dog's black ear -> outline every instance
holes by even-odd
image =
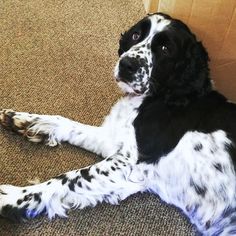
[[[168,104],[176,106],[181,106],[189,104],[189,102],[194,100],[208,93],[211,89],[211,82],[209,78],[209,68],[208,64],[209,60],[208,54],[201,42],[196,41],[195,37],[185,45],[186,51],[181,60],[178,61],[175,66],[174,73],[170,76],[169,80],[172,87],[170,91],[165,93],[165,99]]]
[[[209,64],[208,66],[209,59],[208,54],[202,43],[194,40],[194,42],[191,42],[187,48],[186,54],[183,60],[177,63],[175,70],[178,75],[178,82],[179,88],[178,92],[182,93],[183,97],[185,101],[184,103],[188,102],[186,100],[191,100],[195,97],[200,97],[208,93],[211,89],[211,83],[209,77]],[[180,91],[181,87],[185,90]]]
[[[192,78],[193,84],[192,84],[194,89],[200,92],[200,95],[203,95],[211,89],[211,83],[209,77],[209,57],[207,52],[205,48],[201,42],[197,41],[193,44],[193,45],[191,49],[190,48],[191,53],[189,58],[190,62],[189,67]]]
[[[179,72],[178,76],[185,86],[187,85],[192,90],[196,92],[203,93],[209,91],[210,86],[209,71],[209,67],[208,63],[209,61],[209,57],[207,51],[203,45],[202,42],[198,41],[196,37],[191,31],[186,24],[179,20],[175,20],[172,28],[178,29],[177,35],[181,29],[182,41],[182,49],[185,50],[185,54],[182,59],[176,65],[176,71]]]
[[[199,64],[200,65],[203,67],[208,67],[208,63],[210,59],[209,58],[208,53],[202,43],[203,42],[197,41],[192,47],[190,50],[192,51],[192,54]]]

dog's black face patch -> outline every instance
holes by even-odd
[[[151,24],[150,20],[147,17],[145,18],[132,27],[131,26],[130,30],[122,34],[119,42],[119,46],[118,53],[120,57],[123,53],[128,51],[131,47],[140,42],[144,40],[150,32]]]
[[[115,76],[119,86],[127,93],[141,94],[146,93],[154,93],[166,100],[173,102],[169,100],[182,100],[181,103],[185,103],[185,98],[178,98],[179,94],[183,95],[189,92],[192,94],[200,91],[203,93],[211,86],[208,77],[208,55],[201,43],[197,41],[195,36],[185,24],[166,15],[162,14],[154,14],[145,18],[135,25],[120,38],[120,47],[118,52],[120,57],[115,69]],[[183,93],[183,87],[186,91]]]

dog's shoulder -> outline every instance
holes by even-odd
[[[147,97],[139,108],[139,112],[134,122],[137,142],[140,154],[140,161],[157,161],[162,156],[167,154],[172,150],[173,150],[178,143],[185,134],[190,131],[196,131],[206,133],[211,133],[218,130],[224,130],[234,143],[236,140],[236,124],[235,120],[236,114],[236,105],[230,102],[222,95],[216,91],[212,91],[207,95],[185,106],[173,106],[175,107],[168,106],[157,98],[153,97]]]

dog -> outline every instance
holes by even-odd
[[[102,125],[98,127],[91,126],[76,122],[60,116],[40,115],[14,111],[6,109],[0,112],[0,122],[2,126],[26,137],[31,142],[44,142],[50,146],[55,146],[63,142],[82,147],[101,156],[104,160],[93,165],[56,176],[45,182],[29,186],[21,187],[9,185],[0,185],[0,214],[13,220],[30,219],[43,213],[52,219],[55,215],[65,216],[68,209],[92,206],[102,202],[117,204],[122,200],[135,193],[147,191],[158,195],[165,202],[174,205],[185,213],[201,235],[236,235],[236,178],[235,174],[236,158],[236,150],[235,146],[236,136],[236,106],[213,88],[208,65],[209,59],[207,51],[202,44],[183,22],[162,13],[157,13],[146,16],[122,35],[119,42],[119,59],[115,67],[115,78],[118,85],[123,90],[125,95],[114,106]]]

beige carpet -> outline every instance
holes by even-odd
[[[28,111],[37,113],[58,114],[86,123],[97,125],[101,123],[103,118],[120,95],[113,78],[113,68],[117,59],[118,40],[120,33],[145,15],[141,0],[92,0],[88,1],[84,0],[26,0],[1,0],[0,6],[0,108],[12,108],[19,111]],[[22,224],[15,224],[0,218],[0,235],[94,235],[176,235],[185,236],[194,235],[194,230],[179,211],[160,202],[157,197],[147,194],[136,194],[123,202],[118,206],[103,204],[92,209],[88,208],[71,212],[68,219],[55,219],[50,222],[44,217]],[[26,185],[28,180],[38,177],[42,181],[63,172],[79,168],[98,161],[99,157],[78,148],[65,144],[55,148],[51,148],[41,145],[35,145],[0,128],[0,184],[10,183],[8,184]]]

